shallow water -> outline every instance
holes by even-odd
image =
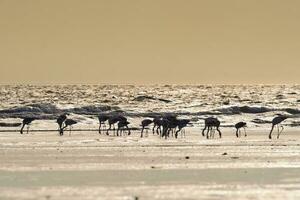
[[[123,137],[116,137],[100,135],[96,132],[78,132],[68,136],[60,137],[55,133],[32,133],[27,135],[13,134],[0,134],[0,199],[124,199],[174,199],[222,199],[226,200],[235,199],[266,199],[300,199],[300,143],[297,132],[286,132],[280,140],[275,139],[271,140],[267,139],[267,131],[259,132],[250,131],[248,137],[236,138],[232,132],[224,132],[224,138],[207,140],[197,132],[187,131],[187,138],[171,139],[165,140],[151,134],[145,138],[141,138],[134,131],[131,136]]]

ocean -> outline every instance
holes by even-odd
[[[140,122],[143,118],[147,118],[166,113],[172,113],[178,115],[178,118],[192,119],[191,126],[195,129],[201,129],[203,126],[203,119],[210,116],[217,117],[221,122],[221,126],[227,128],[232,128],[234,124],[240,121],[245,121],[248,125],[248,129],[265,129],[270,127],[270,123],[273,117],[277,114],[283,114],[291,117],[283,123],[291,129],[296,129],[300,127],[300,110],[298,109],[300,105],[300,85],[0,85],[0,123],[16,123],[21,122],[23,117],[37,117],[38,119],[32,125],[31,129],[53,129],[58,128],[55,120],[57,116],[65,112],[70,113],[70,118],[75,118],[79,123],[73,128],[83,128],[98,129],[98,123],[97,115],[102,113],[121,114],[128,117],[132,127],[139,127]],[[16,127],[0,127],[0,130],[7,130],[16,129]]]

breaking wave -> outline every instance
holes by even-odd
[[[117,112],[117,111],[121,112],[120,108],[116,106],[105,106],[107,105],[100,106],[96,106],[94,105],[90,106],[86,106],[75,108],[69,108],[65,109],[59,108],[56,106],[52,104],[46,103],[38,103],[36,104],[29,104],[25,106],[15,107],[8,109],[0,110],[0,118],[19,118],[32,117],[40,119],[54,119],[58,116],[63,113],[72,113],[82,115],[94,115],[98,114],[102,112]]]
[[[214,110],[227,115],[234,114],[240,114],[244,113],[253,114],[264,113],[269,112],[277,110],[276,109],[264,107],[252,106],[230,106],[232,107],[228,107]]]
[[[189,116],[219,115],[228,115],[251,114],[257,114],[271,112],[285,112],[289,114],[295,115],[300,114],[300,110],[292,108],[274,108],[254,106],[233,106],[211,110],[211,111],[185,112],[174,111],[172,112],[139,112],[135,111],[131,112],[127,112],[123,110],[118,106],[100,105],[89,105],[80,107],[70,108],[59,108],[55,105],[48,103],[38,103],[36,104],[30,104],[23,106],[0,110],[0,118],[18,118],[33,117],[41,119],[54,119],[58,116],[63,113],[72,113],[80,115],[97,115],[104,112],[109,114],[122,113],[128,116],[133,117],[153,117],[165,115],[169,114]]]

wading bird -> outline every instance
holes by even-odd
[[[152,131],[154,135],[155,131],[157,134],[157,135],[161,134],[161,131],[162,121],[161,117],[155,117],[153,120],[154,125]]]
[[[27,117],[29,118],[24,118],[22,122],[22,126],[20,132],[22,134],[23,134],[23,130],[26,124],[27,128],[27,135],[29,132],[30,124],[35,120],[37,119],[35,118]]]
[[[237,122],[239,123],[235,124],[236,132],[236,137],[240,137],[241,133],[240,129],[243,128],[245,133],[245,138],[247,136],[246,131],[245,127],[246,128],[247,127],[247,123],[245,122]]]
[[[154,122],[152,121],[154,120],[149,119],[145,119],[143,120],[142,120],[141,124],[142,128],[141,133],[141,137],[143,137],[143,132],[145,128],[146,127],[147,127]],[[146,129],[146,134],[148,131],[148,129]]]
[[[125,127],[128,131],[128,135],[130,135],[130,130],[128,126],[128,125],[131,123],[126,120],[122,120],[118,122],[117,136],[119,136],[118,132],[119,133],[120,130],[120,137],[125,130]]]
[[[178,136],[178,133],[181,132],[183,132],[183,136],[185,137],[185,132],[184,128],[190,123],[190,120],[188,119],[181,119],[177,120],[177,125],[178,129],[175,133],[175,138],[179,137]]]
[[[127,121],[127,118],[123,116],[119,115],[115,116],[110,116],[108,120],[109,128],[107,130],[106,135],[109,135],[109,132],[111,129],[113,125],[113,130],[115,134],[115,124],[121,121]],[[130,135],[130,131],[129,129],[129,133]]]
[[[109,119],[109,115],[105,114],[102,114],[98,116],[99,124],[99,134],[101,134],[101,126],[103,125],[104,128],[106,128],[106,126],[105,122]]]
[[[269,139],[272,139],[272,133],[275,126],[277,126],[278,136],[277,134],[277,139],[279,139],[280,134],[281,134],[284,129],[284,128],[280,123],[287,119],[287,116],[279,115],[273,119],[272,122],[272,127],[269,135]],[[281,130],[278,129],[280,128],[281,126]],[[280,127],[278,126],[280,125]]]
[[[65,125],[63,128],[63,130],[67,128],[68,126],[69,128],[69,137],[71,134],[72,126],[78,123],[76,122],[78,121],[76,121],[72,119],[66,119],[64,123]]]
[[[56,121],[57,121],[57,122],[59,126],[59,133],[62,137],[63,133],[63,125],[66,119],[67,119],[67,115],[69,114],[63,114],[59,116]]]
[[[207,129],[206,137],[208,140],[211,136],[212,138],[213,129],[213,127],[214,129],[215,127],[219,134],[220,139],[222,136],[222,134],[220,130],[219,129],[220,125],[220,121],[216,118],[212,117],[209,117],[205,119],[205,126],[203,130],[202,131],[202,135],[205,136],[204,130],[205,131]],[[210,132],[210,136],[209,134]]]
[[[161,137],[165,137],[166,140],[169,135],[170,126],[171,124],[169,120],[165,118],[162,118],[161,120],[161,124],[162,130]]]

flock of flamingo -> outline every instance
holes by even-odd
[[[145,119],[141,121],[141,136],[142,138],[145,128],[147,132],[150,125],[153,124],[152,131],[154,135],[155,133],[164,139],[170,137],[170,133],[177,138],[179,133],[182,133],[182,136],[185,136],[185,132],[184,128],[191,122],[187,119],[178,119],[176,116],[170,115],[163,116],[155,117],[152,119]],[[128,126],[130,123],[127,118],[121,115],[114,115],[102,114],[98,116],[99,124],[99,135],[102,132],[104,127],[106,128],[106,121],[110,127],[106,131],[106,135],[109,135],[109,131],[113,131],[118,136],[124,135],[126,130],[128,135],[132,134]],[[221,122],[216,118],[212,117],[207,117],[204,121],[205,126],[202,131],[202,135],[207,137],[207,139],[214,138],[215,131],[217,131],[221,139],[222,133],[220,130],[220,126]],[[58,117],[56,121],[59,127],[58,131],[60,136],[63,136],[65,130],[69,127],[70,134],[72,129],[72,125],[77,124],[75,120],[68,118],[68,114],[63,114]],[[278,130],[277,140],[284,129],[281,123],[289,117],[282,115],[277,115],[272,121],[272,125],[271,130],[269,134],[269,139],[272,139],[272,133],[275,126],[277,126],[277,132]],[[241,130],[243,127],[246,136],[247,136],[245,128],[247,127],[247,122],[239,122],[235,124],[236,132],[236,137],[241,137]],[[23,135],[23,130],[26,125],[27,127],[27,134],[29,131],[29,125],[37,118],[28,118],[23,118],[22,126],[20,132]],[[117,129],[115,132],[115,124],[117,124]]]

